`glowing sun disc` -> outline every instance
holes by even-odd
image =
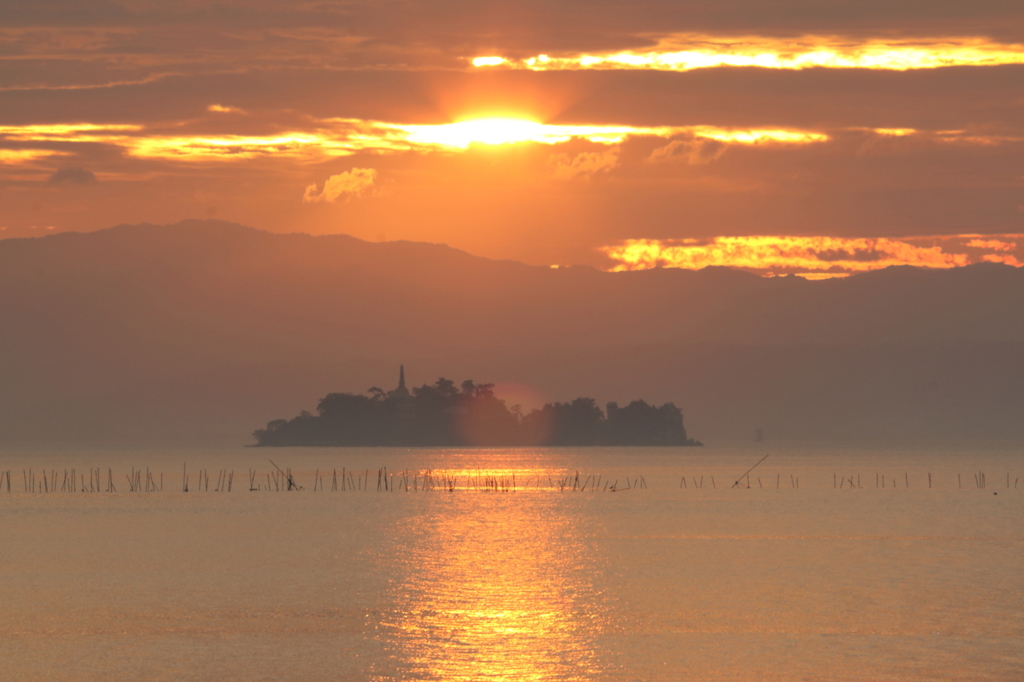
[[[509,144],[541,139],[546,136],[545,126],[540,123],[524,119],[504,118],[488,118],[469,120],[448,124],[428,126],[409,126],[409,141],[428,144],[439,144],[451,147],[465,148],[474,143],[493,145]]]

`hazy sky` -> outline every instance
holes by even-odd
[[[98,1],[4,0],[0,13],[0,238],[215,216],[271,231],[351,234],[364,239],[443,242],[481,255],[544,264],[588,263],[603,267],[738,265],[766,272],[843,273],[898,263],[950,267],[984,259],[1019,265],[1024,256],[1024,6],[1018,1],[728,2],[447,2]]]

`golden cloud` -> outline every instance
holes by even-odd
[[[1004,254],[986,254],[982,256],[982,260],[985,262],[999,263],[1016,267],[1020,267],[1024,266],[1024,262],[1012,255]]]
[[[247,113],[243,110],[236,107],[217,104],[212,104],[207,107],[207,111],[214,113],[240,113],[242,114]]]
[[[543,144],[558,144],[574,139],[581,139],[600,144],[618,144],[629,137],[648,136],[668,138],[679,135],[712,139],[740,144],[754,144],[770,142],[788,144],[802,144],[829,140],[827,135],[819,132],[787,129],[749,128],[721,128],[713,126],[677,126],[645,127],[618,125],[567,125],[547,124],[521,119],[474,119],[449,124],[429,125],[417,125],[375,124],[403,135],[408,142],[454,149],[464,149],[473,144],[506,144],[520,142],[531,142]]]
[[[0,125],[0,136],[10,141],[39,142],[106,142],[112,139],[121,139],[123,133],[129,131],[142,131],[142,126],[134,125],[114,124],[71,123],[69,124],[34,124],[17,126],[11,125]]]
[[[127,147],[127,152],[134,157],[187,161],[242,160],[265,156],[307,157],[313,155],[340,156],[354,153],[348,146],[334,143],[331,139],[317,133],[290,132],[277,135],[261,136],[222,135],[218,136],[171,136],[157,135],[119,138],[109,142]]]
[[[816,281],[828,279],[839,279],[848,277],[853,273],[822,272],[804,272],[795,274],[801,277],[808,280]]]
[[[59,156],[68,155],[67,152],[56,151],[43,149],[0,149],[0,163],[15,165],[53,156]]]
[[[902,265],[930,268],[950,268],[981,262],[997,262],[1020,267],[1024,264],[1006,251],[1017,249],[1017,243],[1007,240],[1024,238],[1024,235],[991,235],[999,239],[982,239],[980,235],[960,235],[895,239],[889,238],[851,238],[816,236],[726,236],[705,240],[658,240],[634,239],[599,249],[615,262],[612,271],[621,271],[668,267],[696,269],[712,266],[734,267],[764,274],[792,273],[814,279],[844,275]]]
[[[995,250],[996,251],[1008,251],[1016,249],[1016,243],[992,239],[985,240],[983,239],[973,239],[967,242],[967,246],[975,248]]]
[[[405,124],[355,119],[330,119],[318,121],[310,130],[288,131],[270,135],[170,135],[146,131],[142,126],[86,123],[15,126],[0,126],[0,140],[23,142],[83,142],[109,144],[123,148],[127,154],[139,158],[197,162],[243,160],[272,156],[306,159],[341,157],[361,152],[450,151],[464,150],[474,145],[500,145],[526,143],[553,145],[577,139],[605,145],[616,145],[630,137],[701,138],[733,144],[804,144],[827,141],[828,135],[815,131],[760,128],[722,128],[711,126],[643,127],[619,125],[558,125],[513,118],[482,118],[442,124]],[[36,158],[44,152],[19,152],[23,158]]]
[[[680,157],[693,164],[706,163],[719,157],[728,145],[803,145],[829,142],[831,134],[816,130],[773,128],[731,128],[703,125],[679,126],[652,126],[547,124],[522,118],[480,118],[440,124],[410,124],[341,118],[313,121],[307,129],[285,131],[267,135],[211,134],[180,135],[147,129],[140,125],[84,123],[0,126],[0,142],[17,142],[19,149],[5,152],[7,163],[26,161],[58,152],[26,149],[34,143],[49,146],[53,143],[99,143],[118,147],[131,157],[183,162],[239,161],[276,156],[312,162],[360,153],[430,152],[457,152],[475,146],[494,146],[524,143],[555,145],[578,139],[612,147],[634,137],[659,138],[669,141],[650,155],[650,162]],[[848,130],[867,130],[883,136],[915,136],[938,143],[988,145],[1020,141],[1016,138],[974,135],[961,131],[918,131],[910,129],[874,129],[856,128]]]
[[[692,34],[679,34],[663,38],[653,49],[557,56],[539,55],[520,60],[494,56],[471,59],[473,66],[480,68],[501,66],[539,71],[597,69],[679,71],[728,66],[796,70],[812,68],[850,68],[892,70],[928,69],[955,66],[987,66],[1024,63],[1024,45],[998,43],[982,38],[856,41],[830,36],[807,36],[793,40],[748,36],[730,38]]]
[[[573,156],[566,154],[558,154],[553,156],[551,160],[554,165],[554,177],[560,179],[589,178],[596,174],[610,171],[618,165],[619,159],[619,150],[617,146],[606,151],[600,152],[585,152]]]
[[[337,175],[330,176],[324,184],[323,190],[318,194],[316,184],[307,186],[303,198],[303,203],[313,203],[324,201],[332,203],[341,196],[349,197],[358,195],[369,189],[373,184],[376,177],[376,170],[372,169],[355,168]]]
[[[680,158],[690,165],[702,165],[718,159],[726,151],[726,144],[721,140],[710,138],[693,137],[689,139],[680,139],[671,141],[668,145],[653,150],[647,160],[656,163]]]

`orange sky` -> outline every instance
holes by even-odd
[[[948,267],[986,260],[1021,265],[1024,227],[1024,11],[1001,2],[815,3],[813,9],[796,0],[766,5],[748,0],[713,3],[496,3],[330,2],[293,6],[261,0],[164,4],[115,1],[101,4],[12,2],[0,11],[0,238],[213,216],[272,231],[342,232],[366,239],[443,242],[478,254],[548,265],[583,263],[609,269],[730,265],[768,274],[841,275],[894,264]]]

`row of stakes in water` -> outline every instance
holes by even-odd
[[[579,471],[563,476],[519,476],[514,472],[500,475],[489,473],[454,475],[449,472],[430,470],[389,472],[386,466],[373,472],[332,469],[330,474],[317,470],[313,478],[312,491],[324,491],[327,480],[332,492],[352,491],[403,492],[468,490],[502,492],[542,488],[566,492],[616,492],[648,488],[645,476],[610,479],[598,474],[582,475]],[[119,493],[117,479],[110,467],[105,473],[98,467],[83,471],[75,468],[59,470],[45,469],[38,473],[32,468],[22,470],[22,491],[29,493]],[[221,468],[213,480],[206,468],[189,473],[187,464],[183,466],[181,490],[209,492],[212,486],[213,492],[232,492],[235,471]],[[297,481],[290,468],[282,469],[276,466],[262,476],[254,469],[249,469],[249,491],[299,491],[307,489]],[[121,483],[121,492],[163,492],[164,474],[133,467]],[[778,472],[773,480],[747,474],[722,488],[800,488],[800,477],[790,474],[786,479]],[[909,472],[899,477],[876,473],[873,487],[881,489],[912,488]],[[869,487],[860,474],[833,473],[833,488],[851,490]],[[679,489],[719,489],[714,476],[684,476],[679,479]],[[978,470],[969,479],[957,473],[957,488],[988,489],[986,473]],[[0,471],[0,492],[12,493],[12,471]],[[1006,473],[1005,488],[1018,488],[1019,478]],[[920,487],[933,488],[933,474],[928,472]]]
[[[501,475],[486,473],[455,475],[449,472],[430,470],[389,472],[386,466],[375,471],[375,483],[371,471],[332,470],[329,478],[331,491],[366,491],[389,492],[446,491],[467,490],[505,492],[535,488],[547,488],[560,491],[594,492],[601,491],[616,492],[649,487],[643,475],[610,480],[599,474],[582,475],[579,471],[563,476],[531,476],[524,478],[514,472]],[[104,473],[99,467],[87,469],[88,474],[75,468],[60,470],[52,469],[39,472],[32,468],[22,470],[23,491],[29,493],[72,493],[163,492],[165,475],[153,473],[150,469],[131,469],[131,474],[126,474],[120,491],[112,467]],[[226,469],[217,470],[215,479],[211,479],[208,469],[189,472],[185,463],[182,470],[181,492],[209,491],[220,492],[232,492],[235,471]],[[290,468],[282,469],[276,467],[262,475],[255,469],[249,469],[249,491],[299,491],[307,489],[298,482]],[[0,471],[0,492],[12,492],[12,471]],[[328,475],[318,470],[314,473],[312,491],[324,491]]]

